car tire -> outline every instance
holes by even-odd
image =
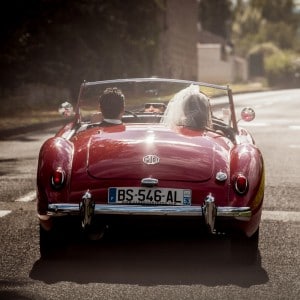
[[[54,228],[50,230],[45,230],[40,224],[40,254],[42,259],[49,259],[54,258],[56,254],[60,253],[61,255],[63,250],[66,243],[66,238],[62,231],[57,230],[57,228]]]
[[[250,237],[249,237],[242,235],[233,235],[231,238],[231,256],[232,262],[235,262],[239,264],[256,264],[258,260],[258,255],[259,251],[258,247],[259,241],[259,227],[256,232]]]
[[[40,248],[40,252],[41,258],[45,259],[50,258],[51,255],[53,251],[53,235],[51,230],[45,230],[40,224],[39,228],[40,238],[40,244],[39,242]]]

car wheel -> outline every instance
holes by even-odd
[[[99,224],[99,222],[97,223],[92,223],[85,231],[85,236],[88,241],[95,242],[103,240],[104,237],[108,229],[108,225],[105,224],[101,222]]]
[[[49,258],[51,255],[53,251],[53,235],[51,230],[46,230],[40,225],[39,231],[40,235],[40,252],[41,258]]]
[[[237,263],[244,264],[242,263],[249,264],[253,264],[257,263],[258,259],[258,255],[259,231],[259,227],[256,232],[250,237],[248,237],[241,235],[233,235],[231,238],[231,251],[232,261]]]
[[[61,253],[64,248],[66,244],[66,238],[62,232],[56,229],[58,228],[54,228],[50,230],[45,230],[40,224],[40,254],[42,259],[49,259],[55,257],[55,254]]]

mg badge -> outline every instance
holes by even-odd
[[[159,157],[155,155],[148,155],[143,157],[143,162],[146,164],[151,165],[158,164],[159,162]]]

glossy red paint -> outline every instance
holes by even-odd
[[[68,199],[69,191],[69,186],[71,179],[71,173],[73,153],[74,148],[72,143],[60,137],[53,137],[46,141],[42,147],[40,151],[38,163],[37,180],[37,205],[39,214],[45,214],[47,210],[48,203],[57,202],[63,202]],[[65,176],[65,184],[61,190],[57,190],[52,187],[51,180],[53,173],[58,169],[64,170]]]
[[[47,195],[46,199],[51,203],[68,202],[79,203],[84,192],[89,188],[95,194],[97,203],[107,203],[107,188],[113,186],[140,186],[141,179],[147,177],[158,178],[160,187],[178,187],[182,188],[193,187],[193,205],[201,205],[207,193],[212,192],[218,205],[247,206],[256,196],[261,178],[263,165],[261,154],[253,144],[245,143],[237,145],[225,143],[223,136],[210,132],[198,132],[178,129],[178,132],[173,132],[160,125],[151,126],[135,125],[122,126],[112,128],[93,128],[77,134],[68,141],[58,137],[47,141],[41,152],[39,167],[39,185],[43,185]],[[68,183],[62,192],[54,191],[48,183],[51,172],[58,167],[65,169]],[[230,182],[235,174],[243,173],[249,179],[249,190],[247,194],[242,196],[235,192]],[[158,165],[147,165],[143,163],[143,157],[148,154],[156,154],[161,158]],[[216,184],[215,174],[221,170],[230,174],[230,178],[224,182]]]
[[[84,194],[88,190],[93,196],[93,201],[97,204],[107,204],[108,194],[108,187],[140,187],[142,178],[154,178],[158,180],[158,187],[186,189],[192,189],[192,206],[202,206],[207,195],[211,194],[215,199],[215,203],[217,207],[229,206],[234,207],[251,207],[253,214],[249,221],[232,220],[233,224],[250,237],[259,227],[264,193],[264,167],[262,155],[256,146],[252,137],[245,129],[237,130],[235,142],[214,130],[192,130],[188,128],[180,127],[172,129],[160,124],[130,124],[107,127],[80,128],[77,124],[79,120],[75,121],[66,125],[52,138],[45,142],[40,152],[37,175],[38,201],[37,207],[39,215],[47,215],[48,204],[62,203],[79,204]],[[51,185],[51,176],[58,168],[64,171],[66,183],[60,190],[54,189]],[[234,187],[235,177],[240,174],[246,177],[248,182],[247,191],[243,194],[237,193]],[[159,164],[145,164],[142,159],[148,155],[156,155],[159,159]],[[223,181],[217,180],[216,176],[218,172],[223,172],[226,176]]]

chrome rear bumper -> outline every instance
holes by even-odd
[[[171,216],[203,216],[203,206],[149,206],[127,205],[117,205],[95,204],[94,211],[94,215],[136,215]],[[225,206],[221,207],[216,207],[216,217],[225,217],[248,221],[252,215],[250,207],[238,207]],[[79,215],[79,205],[77,204],[59,203],[61,204],[49,204],[48,209],[47,215],[50,216],[56,217],[68,215]]]
[[[61,203],[57,204],[49,204],[47,214],[45,215],[39,215],[40,223],[47,223],[51,217],[56,217],[68,215],[79,215],[81,219],[82,228],[87,228],[91,223],[94,215],[127,215],[150,216],[178,216],[199,217],[203,217],[204,220],[211,233],[215,233],[215,220],[220,217],[245,221],[250,220],[252,213],[250,207],[246,207],[216,206],[214,197],[210,194],[207,195],[203,202],[203,206],[169,206],[137,205],[97,204],[93,201],[91,193],[88,191],[82,196],[82,201],[78,204]]]

